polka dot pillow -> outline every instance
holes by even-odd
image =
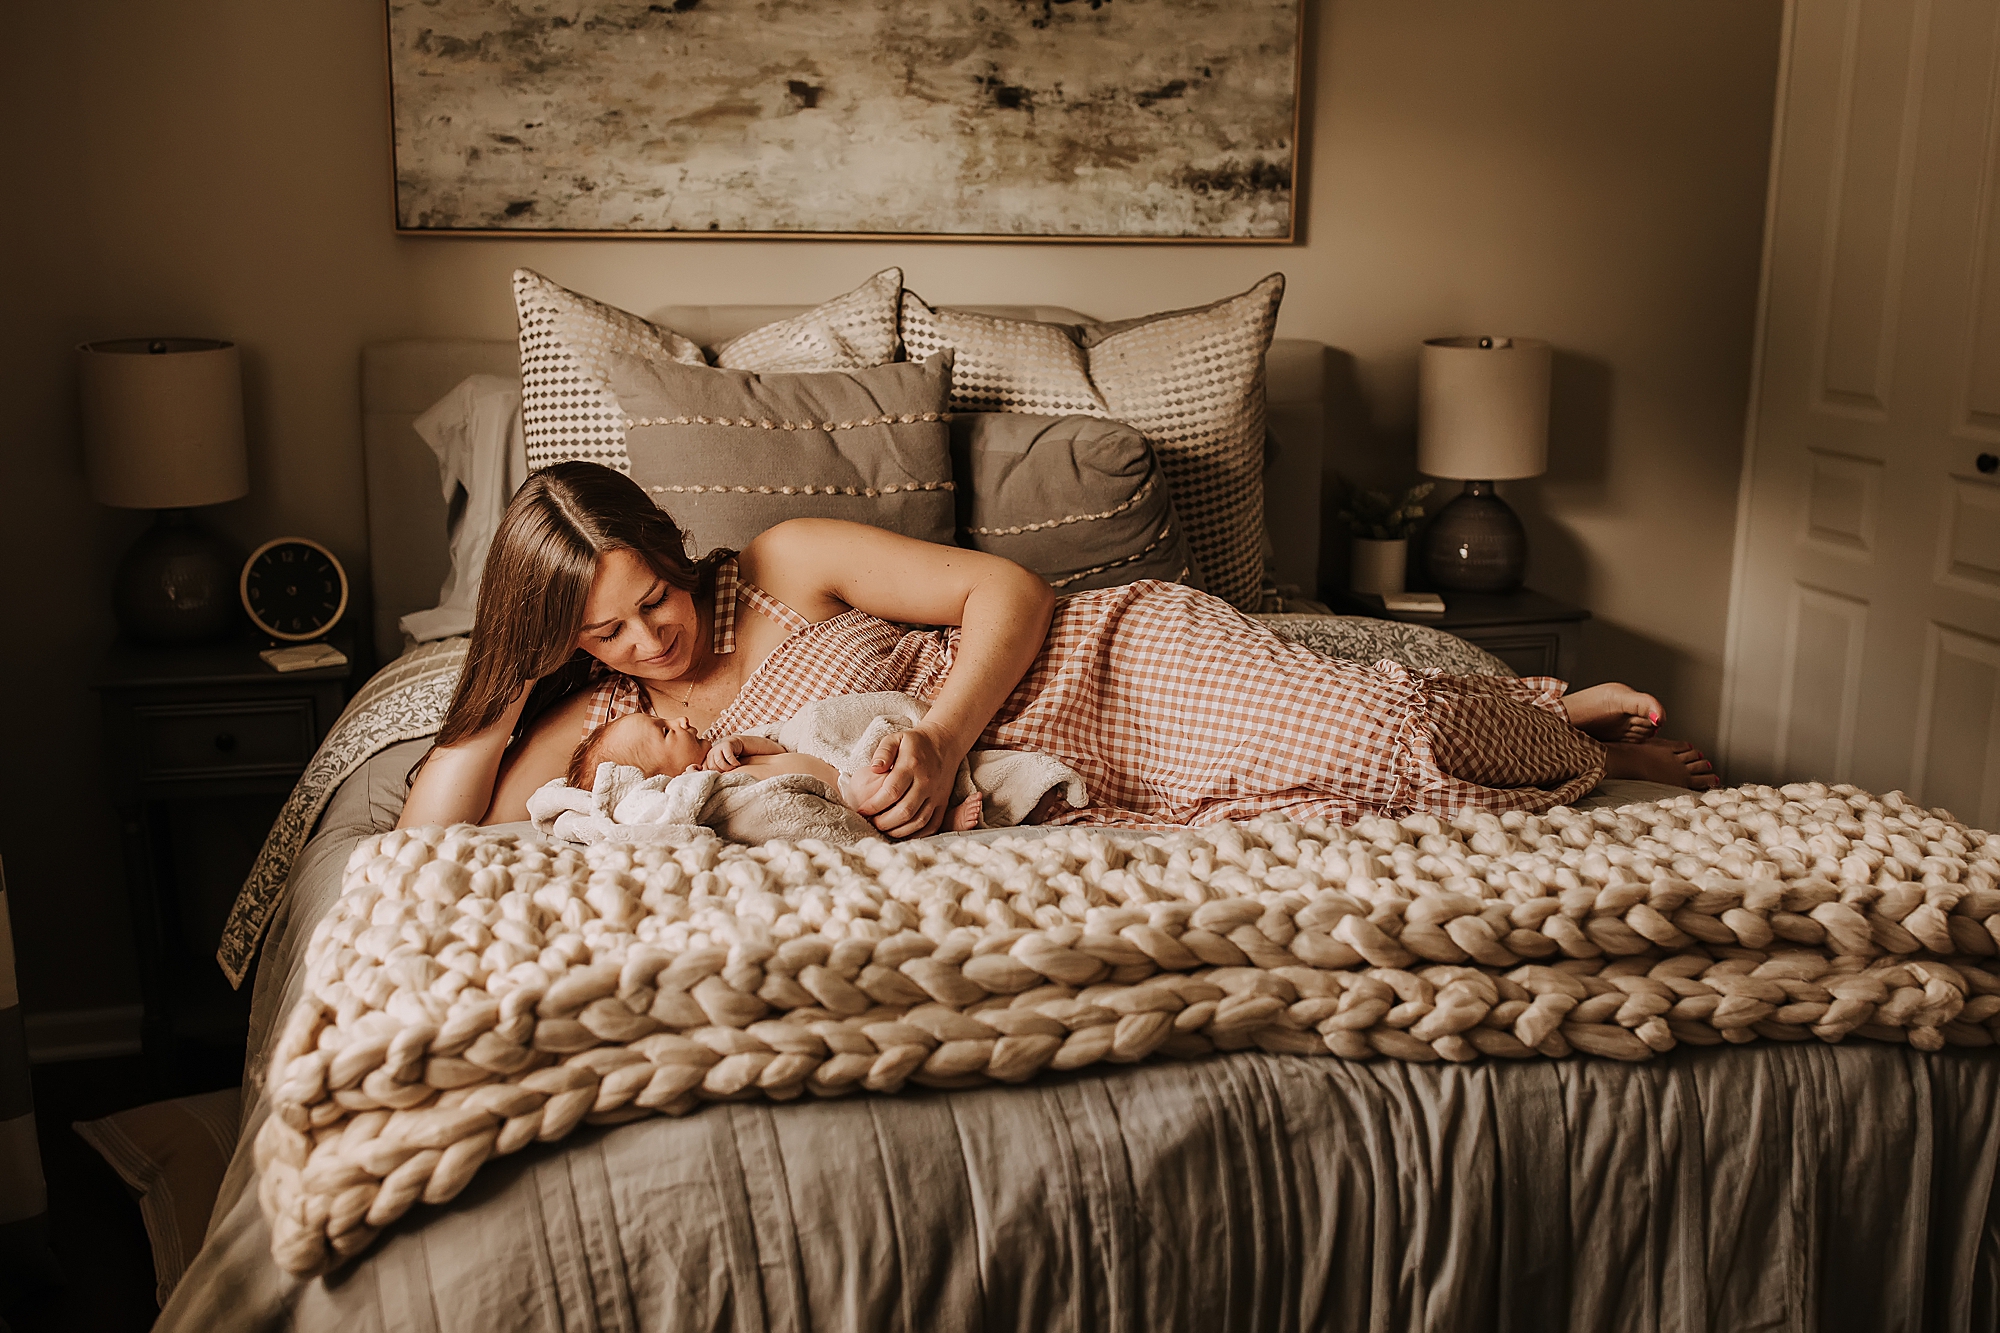
[[[621,353],[697,366],[708,364],[699,346],[676,332],[569,290],[530,270],[520,269],[513,274],[521,354],[523,427],[528,467],[532,471],[569,459],[595,462],[629,473],[622,413],[609,385],[609,357]]]
[[[1283,275],[1273,274],[1239,295],[1204,306],[1111,323],[1076,326],[1037,323],[935,309],[911,292],[903,293],[902,334],[907,356],[919,358],[950,347],[956,353],[952,410],[1102,416],[1124,422],[1141,432],[1160,462],[1185,528],[1202,587],[1246,610],[1257,609],[1263,576],[1263,464],[1266,428],[1265,360],[1284,286]]]

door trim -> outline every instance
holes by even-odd
[[[1793,64],[1798,0],[1785,0],[1768,170],[1764,229],[1751,372],[1736,508],[1717,745],[1722,770],[1727,772],[1733,763],[1746,593],[1746,571],[1751,532],[1751,499],[1757,453],[1757,426],[1761,404],[1776,232],[1775,224]]]

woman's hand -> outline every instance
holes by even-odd
[[[857,812],[870,819],[884,835],[895,840],[926,835],[939,830],[948,812],[957,768],[962,755],[948,754],[939,740],[921,726],[890,733],[878,744],[869,773],[856,786]]]

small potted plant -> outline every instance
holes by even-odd
[[[1352,533],[1350,587],[1357,593],[1385,594],[1403,592],[1407,563],[1407,541],[1424,515],[1423,502],[1433,488],[1433,482],[1422,482],[1395,498],[1375,490],[1358,491],[1350,485],[1343,485],[1344,496],[1338,515]]]

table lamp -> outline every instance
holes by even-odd
[[[1420,348],[1418,471],[1432,476],[1465,481],[1462,493],[1439,511],[1428,529],[1424,555],[1431,580],[1441,591],[1504,592],[1520,587],[1525,571],[1526,533],[1519,519],[1494,490],[1494,481],[1535,476],[1546,470],[1548,409],[1551,351],[1547,342],[1507,337],[1459,337],[1428,340]]]
[[[155,522],[122,557],[114,584],[114,609],[120,629],[130,641],[159,644],[199,643],[225,637],[237,626],[239,558],[233,546],[197,522],[190,509],[240,498],[248,492],[239,353],[233,342],[204,339],[115,339],[78,346],[87,478],[92,497],[109,506],[157,510]]]

